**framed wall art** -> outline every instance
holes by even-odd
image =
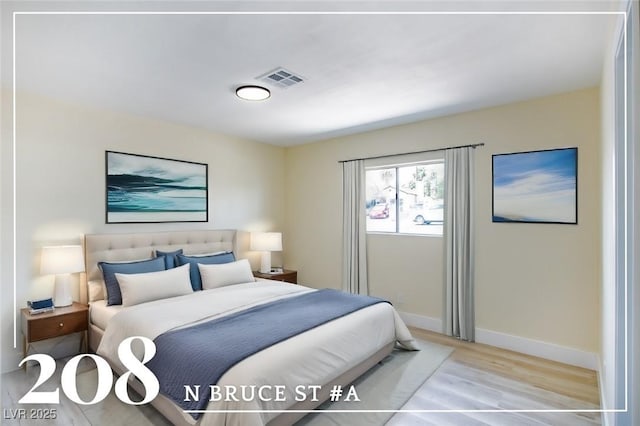
[[[110,151],[106,151],[106,223],[148,223],[171,222],[208,222],[208,165],[199,163],[149,156]]]
[[[578,211],[577,188],[577,148],[556,149],[504,154],[496,154],[492,156],[492,179],[493,183],[492,200],[492,222],[577,224]]]

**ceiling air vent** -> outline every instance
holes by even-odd
[[[256,78],[256,79],[273,85],[277,87],[286,88],[303,82],[305,80],[300,76],[283,68],[277,68],[275,69]]]

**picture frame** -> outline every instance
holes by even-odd
[[[208,164],[114,151],[105,151],[105,220],[107,224],[123,223],[208,222]]]
[[[578,224],[578,147],[499,154],[492,155],[492,223],[534,223],[557,224]]]

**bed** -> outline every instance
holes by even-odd
[[[162,391],[151,404],[175,425],[225,425],[230,426],[285,425],[292,424],[328,398],[331,387],[335,384],[347,385],[383,359],[398,345],[406,349],[416,349],[411,335],[397,313],[389,303],[372,303],[293,336],[249,355],[224,371],[217,381],[218,389],[235,388],[244,385],[264,386],[270,393],[264,401],[259,398],[221,401],[207,399],[204,410],[187,411]],[[164,338],[178,332],[201,328],[212,330],[252,310],[259,310],[253,316],[264,315],[274,327],[278,322],[268,312],[272,305],[290,306],[282,309],[296,311],[294,303],[316,304],[319,297],[333,297],[332,291],[317,290],[303,286],[268,280],[254,281],[252,277],[243,282],[128,306],[116,305],[108,306],[100,289],[102,274],[98,263],[137,261],[150,258],[157,251],[170,252],[180,248],[188,255],[207,253],[238,253],[235,230],[207,230],[122,234],[94,234],[85,236],[86,283],[81,286],[81,300],[90,304],[89,344],[91,350],[106,358],[118,376],[125,371],[116,356],[117,344],[126,337],[143,335],[158,343]],[[130,385],[142,395],[145,389],[139,381],[130,379]],[[274,398],[274,385],[279,386],[284,398]],[[158,352],[152,362],[163,357],[162,347],[158,346]],[[302,401],[296,390],[300,387],[307,395]],[[215,327],[208,325],[207,321],[217,321]],[[166,370],[176,371],[181,369],[162,367]],[[223,345],[206,345],[212,347],[227,347]],[[204,361],[199,358],[192,363]]]

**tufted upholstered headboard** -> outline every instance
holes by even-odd
[[[221,251],[232,251],[237,254],[236,230],[195,230],[193,231],[183,231],[113,234],[86,234],[84,240],[85,254],[86,278],[80,286],[80,301],[86,304],[88,299],[87,282],[101,279],[101,273],[98,267],[98,261],[129,261],[147,259],[153,256],[154,250],[171,251],[182,248],[185,254],[207,253]]]

